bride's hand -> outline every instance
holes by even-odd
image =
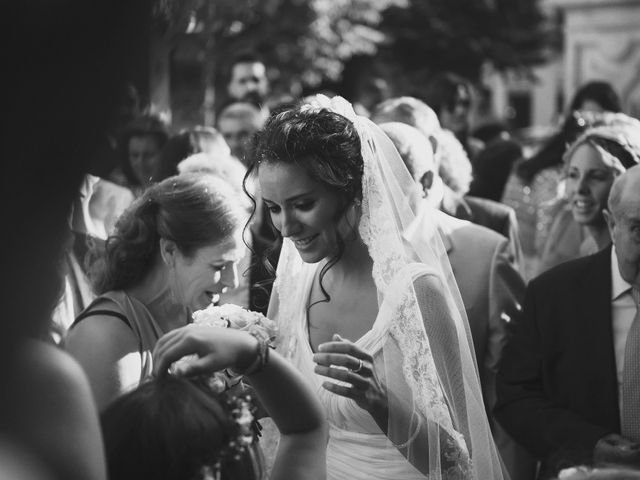
[[[348,384],[342,385],[327,381],[322,384],[325,389],[335,394],[353,399],[357,405],[369,412],[379,424],[383,422],[385,430],[388,407],[386,392],[375,371],[372,356],[353,343],[335,334],[331,342],[324,343],[318,346],[318,353],[314,354],[313,359],[316,364],[315,373]]]

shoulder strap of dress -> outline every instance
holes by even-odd
[[[73,326],[77,325],[79,322],[88,317],[98,315],[102,315],[115,317],[121,320],[130,328],[132,327],[127,317],[121,313],[112,310],[100,309],[94,310],[87,310],[76,317]]]
[[[113,310],[103,309],[92,309],[92,307],[100,298],[94,300],[85,310],[78,315],[73,323],[70,328],[74,327],[83,320],[89,317],[99,315],[111,316],[120,319],[135,334],[135,330],[127,317],[123,314],[119,312]],[[143,351],[143,347],[142,340],[138,337],[138,352],[142,355]]]

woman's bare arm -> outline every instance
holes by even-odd
[[[87,376],[98,407],[101,412],[113,399],[139,384],[142,367],[138,342],[132,330],[119,319],[111,316],[95,315],[85,319],[70,330],[65,340],[65,348],[81,365]]]
[[[248,377],[263,406],[274,421],[282,435],[271,475],[271,480],[281,480],[299,478],[320,480],[326,478],[326,452],[327,434],[323,408],[315,394],[297,370],[274,351],[270,351],[268,361],[262,370]],[[160,339],[154,351],[154,373],[165,374],[170,364],[185,355],[197,354],[200,358],[180,373],[186,375],[207,373],[227,368],[242,371],[256,358],[257,340],[249,334],[241,331],[191,325],[170,332]]]

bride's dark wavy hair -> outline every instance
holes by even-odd
[[[337,223],[352,203],[362,198],[363,161],[359,136],[352,122],[343,116],[326,109],[312,109],[298,105],[270,116],[263,129],[254,136],[252,147],[252,162],[245,177],[245,186],[251,176],[257,174],[260,165],[281,163],[299,166],[305,170],[312,179],[320,183],[340,197],[341,201],[334,219]],[[337,242],[338,250],[322,269],[319,276],[321,289],[327,301],[331,298],[322,285],[322,280],[327,271],[340,260],[344,252],[345,240],[338,233]],[[267,258],[271,251],[267,250],[261,259],[268,271],[275,277],[275,270]],[[266,216],[280,243],[283,239],[271,222],[270,216]],[[256,203],[245,187],[254,204],[254,216]],[[355,235],[357,230],[352,226]]]
[[[181,253],[189,257],[199,248],[223,241],[243,226],[246,219],[246,202],[240,191],[214,175],[193,173],[170,177],[152,186],[123,213],[116,225],[116,232],[107,239],[104,259],[93,268],[94,287],[98,293],[129,288],[141,280],[150,270],[159,252],[159,240],[163,238],[174,241]]]

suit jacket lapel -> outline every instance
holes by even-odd
[[[597,393],[606,411],[611,425],[619,425],[618,390],[615,355],[613,345],[613,333],[611,307],[611,264],[610,260],[611,248],[609,247],[592,256],[591,261],[587,266],[579,288],[577,305],[578,305],[580,324],[576,326],[576,334],[581,345],[585,345],[584,358],[584,364],[577,367],[584,371],[591,372],[601,378],[601,387]]]
[[[441,221],[438,221],[437,227],[439,234],[444,246],[448,255],[453,247],[451,237],[451,229]]]

